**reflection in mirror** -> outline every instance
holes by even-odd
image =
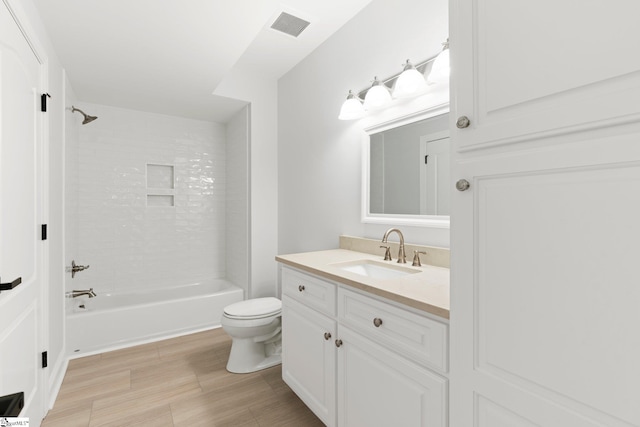
[[[444,216],[450,214],[449,188],[449,113],[397,127],[370,135],[369,194],[369,214],[416,215],[431,215]]]

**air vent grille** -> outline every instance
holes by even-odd
[[[306,28],[309,24],[311,23],[302,19],[284,12],[282,12],[270,27],[273,29],[295,37],[298,37]]]

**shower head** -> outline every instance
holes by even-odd
[[[79,112],[84,116],[84,118],[82,122],[83,126],[85,124],[87,124],[97,119],[99,117],[95,116],[92,116],[85,114],[82,110],[78,109],[73,106],[72,107],[71,111],[74,112],[78,111]]]

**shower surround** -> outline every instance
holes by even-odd
[[[91,265],[89,269],[67,280],[67,290],[93,287],[97,294],[157,290],[226,276],[225,234],[226,186],[226,125],[85,103],[81,103],[81,108],[100,119],[79,128],[78,163],[78,181],[74,186],[77,192],[77,224],[66,225],[77,228],[77,263]]]

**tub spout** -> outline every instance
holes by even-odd
[[[93,288],[88,289],[90,290],[72,290],[71,292],[67,292],[66,295],[67,297],[74,298],[81,296],[87,296],[90,298],[96,297],[98,295],[94,292]]]

